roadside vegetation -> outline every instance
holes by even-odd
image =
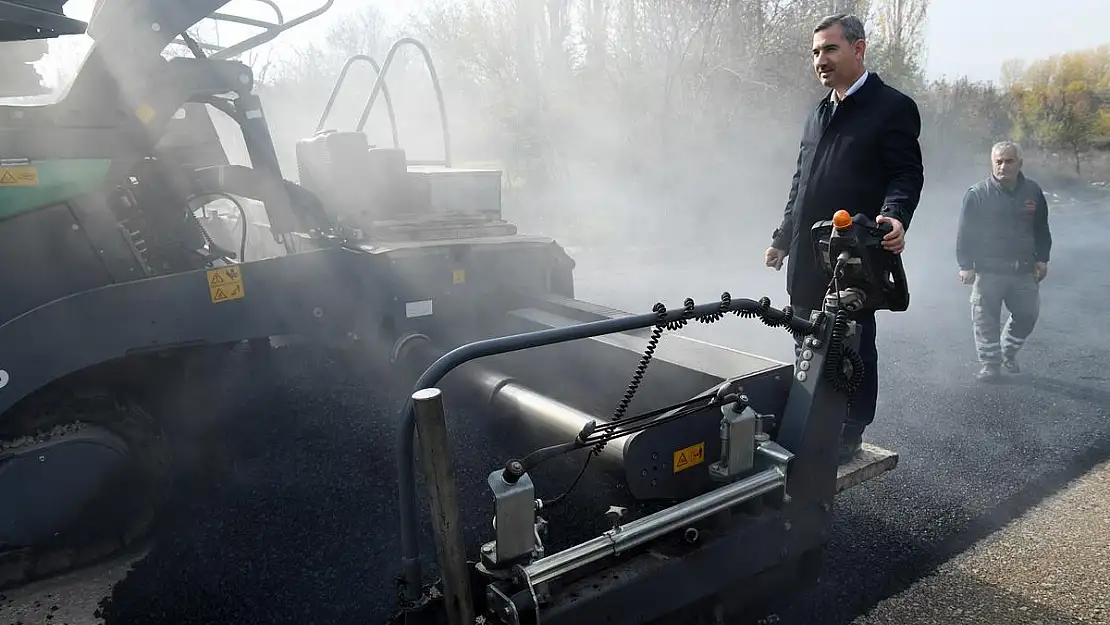
[[[382,62],[392,42],[407,35],[428,44],[442,82],[448,108],[455,165],[494,165],[506,170],[506,206],[529,205],[523,222],[556,231],[590,226],[600,236],[633,223],[645,236],[699,228],[728,209],[760,213],[759,228],[783,205],[796,155],[802,117],[822,94],[809,61],[812,25],[836,8],[867,16],[870,68],[917,99],[922,113],[927,184],[953,213],[966,185],[987,174],[989,146],[1000,139],[1015,138],[1026,147],[1027,172],[1051,191],[1053,204],[1097,201],[1104,195],[1110,166],[1110,46],[1043,59],[1014,60],[999,68],[999,81],[927,80],[921,66],[928,0],[819,1],[797,0],[432,0],[416,3],[408,20],[390,25],[371,7],[350,14],[324,16],[332,25],[323,39],[290,42],[244,59],[256,68],[287,171],[295,172],[294,142],[311,134],[345,59],[367,53]],[[414,49],[400,50],[388,79],[403,145],[413,158],[440,158],[442,149],[438,115],[423,63]],[[354,66],[325,127],[352,130],[375,79],[366,65]],[[381,96],[366,127],[377,145],[392,145]]]

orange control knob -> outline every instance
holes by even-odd
[[[852,224],[852,219],[849,213],[845,210],[842,209],[835,212],[832,219],[833,224],[836,229],[841,230],[849,228]]]

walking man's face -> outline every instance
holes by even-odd
[[[992,170],[997,179],[1001,182],[1006,183],[1011,183],[1015,181],[1022,166],[1022,160],[1017,157],[1014,149],[1010,148],[992,151]]]
[[[847,90],[863,72],[863,57],[866,45],[862,39],[850,44],[845,37],[842,24],[835,24],[814,34],[812,51],[815,73],[823,86],[842,91]]]

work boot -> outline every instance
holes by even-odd
[[[853,428],[845,427],[838,448],[838,463],[844,464],[852,460],[862,450],[862,432],[857,428]]]
[[[1006,356],[1002,362],[1002,366],[1010,373],[1014,374],[1018,374],[1022,371],[1016,360],[1016,356]]]
[[[1000,367],[996,364],[985,364],[980,370],[977,375],[977,380],[983,382],[992,382],[998,380],[1001,375]]]

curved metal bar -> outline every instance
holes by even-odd
[[[247,25],[265,29],[277,28],[283,26],[285,22],[283,13],[274,0],[250,0],[266,5],[274,11],[277,19],[276,22],[268,22],[260,19],[250,18],[228,13],[217,12],[212,14],[209,18],[219,21],[225,21]]]
[[[722,313],[722,301],[695,306],[690,310],[678,308],[659,313],[651,313],[607,319],[571,326],[554,328],[483,340],[463,345],[443,355],[424,371],[414,386],[414,391],[432,387],[453,370],[469,361],[484,357],[604,335],[646,328],[659,324],[667,325],[682,320]],[[405,599],[415,600],[421,591],[422,577],[419,556],[415,487],[414,452],[415,418],[411,394],[401,409],[397,451],[399,508],[402,555],[402,572],[405,583]],[[807,335],[818,330],[817,324],[789,312],[771,307],[750,299],[730,299],[726,311],[759,316],[773,323]]]
[[[277,25],[284,25],[285,21],[284,18],[283,13],[279,5],[273,0],[254,0],[254,1],[268,5],[274,11],[277,18]]]
[[[207,19],[236,23],[251,26],[269,31],[284,26],[284,16],[279,6],[272,0],[252,0],[266,5],[274,11],[277,18],[276,24],[262,20],[218,12],[209,15]],[[201,58],[204,54],[197,54],[193,44],[189,39],[187,33],[183,32],[171,43],[188,46],[196,58]],[[227,47],[200,42],[195,45],[202,51],[213,52],[220,52]]]
[[[333,6],[335,0],[326,0],[323,5],[314,10],[304,14],[287,23],[274,24],[264,32],[249,38],[239,43],[222,50],[210,57],[219,60],[224,60],[232,58],[242,53],[272,40],[282,33],[303,23],[313,19],[326,12]],[[279,18],[284,18],[278,11]]]
[[[351,57],[346,61],[335,84],[319,120],[315,130],[318,133],[323,130],[325,123],[336,100],[341,87],[351,66],[357,61],[363,61],[369,63],[375,71],[376,78],[382,76],[382,67],[375,59],[367,55],[358,54]],[[400,148],[399,136],[395,113],[391,97],[387,86],[383,84],[383,93],[391,126],[394,148]]]
[[[382,69],[360,117],[356,130],[361,131],[364,126],[379,93],[384,90],[386,75],[399,49],[405,45],[411,45],[415,47],[421,52],[428,70],[436,96],[439,109],[444,145],[444,159],[443,164],[447,167],[451,167],[451,155],[450,136],[443,94],[437,73],[428,48],[418,40],[408,37],[397,40],[391,47],[382,65]]]

